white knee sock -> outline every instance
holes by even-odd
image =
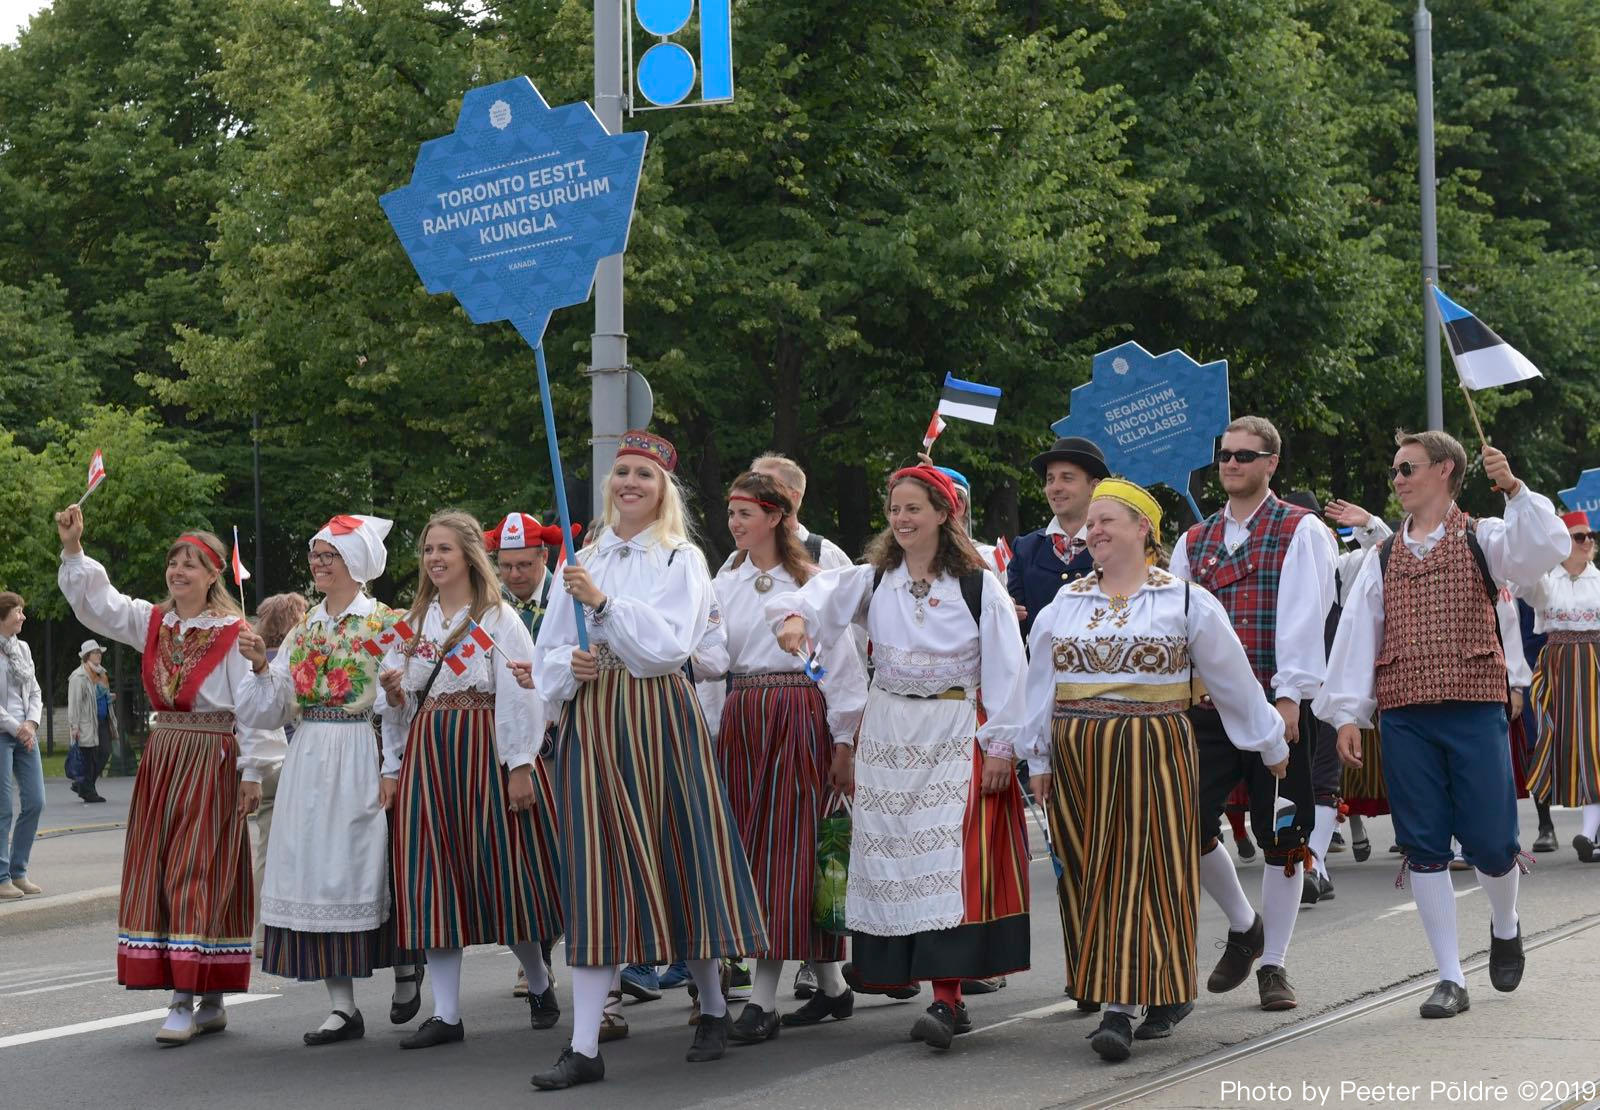
[[[454,1025],[460,1022],[459,1002],[462,967],[462,948],[439,949],[431,948],[426,950],[427,963],[432,973],[434,1005],[434,1016],[448,1024]]]
[[[1448,980],[1465,987],[1459,956],[1454,890],[1449,871],[1411,872],[1409,878],[1421,921],[1437,963],[1441,980]]]
[[[329,977],[325,982],[329,994],[330,1004],[330,1011],[339,1011],[353,1016],[355,1012],[355,996],[353,986],[353,980],[349,977]],[[319,1028],[326,1031],[333,1031],[341,1028],[346,1024],[345,1020],[330,1012],[329,1016]]]
[[[1200,885],[1228,918],[1230,930],[1240,932],[1249,929],[1253,923],[1255,915],[1240,884],[1234,864],[1226,852],[1218,847],[1200,857]]]
[[[549,977],[548,970],[543,960],[542,950],[537,942],[520,942],[507,945],[520,962],[526,977],[530,995],[542,995],[549,988]]]
[[[1324,876],[1328,876],[1327,858],[1329,847],[1337,825],[1337,810],[1331,806],[1317,805],[1315,809],[1315,822],[1309,845],[1315,857],[1315,865],[1318,873]]]
[[[572,1047],[575,1052],[588,1057],[596,1057],[599,1052],[599,1036],[601,1020],[613,980],[621,970],[621,965],[613,966],[583,966],[571,968],[573,1008],[573,1022]]]
[[[1264,950],[1260,965],[1285,967],[1286,955],[1297,919],[1304,879],[1303,865],[1297,863],[1292,875],[1285,877],[1282,866],[1266,864],[1262,878],[1262,914],[1264,929]]]
[[[726,1001],[722,993],[720,973],[720,961],[715,959],[685,961],[698,989],[698,999],[702,1015],[715,1018],[726,1014]]]
[[[1364,820],[1360,815],[1350,814],[1349,821],[1351,826],[1352,842],[1366,838],[1366,833],[1364,824]]]
[[[764,1012],[775,1012],[777,997],[777,993],[783,969],[783,960],[758,959],[754,962],[750,1003],[760,1007]]]
[[[1600,804],[1585,804],[1581,810],[1582,834],[1592,841],[1600,834]]]
[[[400,977],[415,975],[416,965],[405,964],[393,966],[392,971],[396,979],[393,990],[392,1002],[401,1005],[409,1004],[420,989],[420,984],[414,981],[401,981]]]
[[[1491,905],[1492,931],[1496,938],[1504,940],[1512,939],[1517,935],[1519,920],[1516,907],[1519,887],[1520,868],[1514,864],[1504,875],[1490,877],[1480,870],[1475,873]]]
[[[194,997],[192,993],[186,992],[174,991],[169,1005],[181,1008],[170,1010],[162,1028],[175,1031],[188,1027],[193,1024],[194,1020],[192,1005]]]
[[[837,998],[849,989],[842,978],[842,962],[819,962],[813,961],[811,965],[816,975],[819,989],[826,997]]]

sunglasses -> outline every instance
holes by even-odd
[[[1423,464],[1416,464],[1409,462],[1403,462],[1396,466],[1392,466],[1387,470],[1392,481],[1397,475],[1409,478],[1426,468],[1435,465],[1431,462]]]
[[[1589,543],[1600,542],[1600,532],[1590,531],[1580,531],[1570,533],[1572,540],[1577,543]]]
[[[1241,464],[1250,464],[1262,458],[1269,457],[1276,453],[1245,449],[1239,450],[1220,449],[1217,453],[1217,459],[1219,463],[1226,463],[1235,460]]]

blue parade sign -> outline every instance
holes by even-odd
[[[1226,360],[1200,364],[1178,349],[1156,356],[1131,341],[1093,356],[1091,381],[1072,390],[1069,415],[1051,426],[1058,436],[1082,436],[1099,445],[1111,472],[1143,485],[1163,483],[1182,494],[1199,520],[1205,518],[1188,490],[1191,472],[1214,463],[1215,441],[1229,423],[1230,403]]]
[[[1569,512],[1584,512],[1588,514],[1591,529],[1600,528],[1600,468],[1592,468],[1582,472],[1575,487],[1560,491],[1558,496]]]
[[[551,109],[526,76],[470,90],[463,98],[455,132],[421,145],[410,183],[381,197],[381,204],[429,293],[453,293],[475,324],[509,319],[531,346],[538,348],[552,310],[588,301],[598,260],[625,251],[647,137],[643,132],[609,135],[589,105],[582,102]]]

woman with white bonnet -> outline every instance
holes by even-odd
[[[252,630],[240,632],[239,650],[254,666],[242,699],[258,719],[296,727],[278,787],[275,829],[268,851],[260,908],[264,932],[263,971],[288,978],[326,981],[331,1013],[319,1028],[303,1035],[309,1047],[362,1037],[365,1023],[354,1001],[354,978],[370,978],[375,968],[395,967],[395,991],[389,1019],[397,1025],[411,1020],[419,1007],[421,970],[414,954],[396,950],[390,896],[388,809],[393,799],[393,779],[382,779],[380,770],[398,766],[398,753],[381,753],[374,721],[386,704],[377,669],[401,614],[367,595],[363,584],[382,575],[387,561],[384,540],[393,522],[372,516],[338,515],[317,532],[309,544],[310,574],[323,600],[289,633],[269,664],[262,636]]]

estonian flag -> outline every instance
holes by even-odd
[[[957,379],[947,373],[937,411],[950,417],[989,425],[995,424],[997,408],[1001,397],[1001,389]]]
[[[1458,374],[1463,384],[1473,390],[1504,385],[1542,376],[1537,368],[1524,356],[1509,345],[1474,315],[1456,303],[1435,286],[1433,292]]]

